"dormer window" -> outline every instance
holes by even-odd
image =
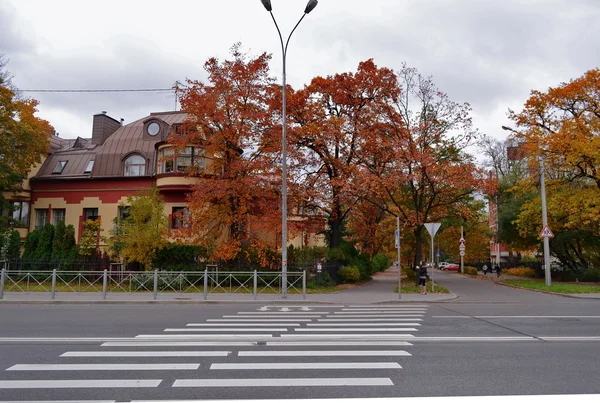
[[[84,172],[85,173],[91,173],[92,170],[94,165],[94,160],[90,160]]]
[[[56,165],[52,172],[52,174],[61,174],[63,171],[68,161],[64,160],[66,161],[59,161]]]
[[[133,154],[128,157],[125,161],[124,176],[144,176],[145,174],[146,161],[141,155],[137,154]]]
[[[160,130],[160,125],[156,122],[152,122],[148,124],[147,129],[147,133],[151,136],[155,136],[159,134]]]

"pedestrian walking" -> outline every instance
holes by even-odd
[[[497,277],[500,277],[501,271],[501,269],[500,265],[496,265],[496,269]]]
[[[485,275],[487,275],[487,269],[488,269],[486,264],[484,264],[482,268],[484,276]]]
[[[424,262],[420,262],[419,271],[418,270],[419,283],[420,287],[421,285],[421,290],[420,294],[427,294],[426,287],[427,273],[427,269],[423,263]]]

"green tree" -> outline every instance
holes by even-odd
[[[110,231],[111,237],[108,241],[110,255],[117,256],[126,262],[140,262],[147,270],[151,270],[158,251],[167,245],[166,236],[169,228],[168,219],[164,214],[164,201],[155,185],[150,191],[139,191],[135,197],[128,197],[129,215],[118,222],[115,229]]]
[[[11,233],[10,242],[10,246],[8,250],[8,258],[11,259],[15,259],[19,258],[20,254],[21,240],[20,233],[16,230],[12,230]]]
[[[33,259],[37,250],[41,235],[41,231],[37,230],[34,230],[27,235],[25,240],[24,247],[24,251],[22,257],[24,259]]]
[[[101,218],[96,220],[86,220],[83,224],[83,230],[79,245],[79,253],[83,256],[92,256],[97,252],[98,248],[98,244],[101,238],[102,227],[101,222]]]
[[[66,227],[64,221],[61,221],[56,225],[55,230],[54,239],[52,249],[52,259],[62,259],[63,255],[63,247],[65,235]]]
[[[51,258],[52,254],[52,248],[54,237],[54,226],[47,222],[41,232],[39,243],[35,252],[34,256],[38,261],[43,262],[49,262]]]
[[[65,229],[64,238],[62,244],[62,256],[64,260],[71,260],[76,258],[79,253],[75,238],[75,229],[73,225],[67,225]]]

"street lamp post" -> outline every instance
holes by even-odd
[[[547,217],[546,195],[545,186],[545,170],[544,157],[539,157],[540,165],[540,179],[541,191],[542,213],[543,228],[546,228],[548,224]],[[551,286],[550,254],[549,242],[549,238],[545,235],[543,238],[544,261],[545,283],[547,287]],[[514,129],[506,126],[502,126],[503,130],[509,131],[517,133]]]
[[[282,297],[287,299],[287,162],[286,139],[286,128],[287,124],[286,107],[286,62],[287,48],[292,35],[305,16],[313,10],[318,5],[318,0],[309,0],[305,8],[304,13],[292,30],[284,44],[282,35],[272,11],[271,0],[260,0],[265,8],[270,14],[276,27],[279,37],[282,49],[283,67],[282,90],[282,266]]]

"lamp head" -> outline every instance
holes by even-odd
[[[309,0],[306,6],[304,13],[307,14],[311,12],[317,5],[318,4],[318,0]]]
[[[515,131],[511,128],[507,126],[503,126],[505,125],[501,126],[503,130],[514,132]]]
[[[261,2],[267,11],[271,12],[272,11],[272,7],[271,2],[270,0],[261,0]]]

